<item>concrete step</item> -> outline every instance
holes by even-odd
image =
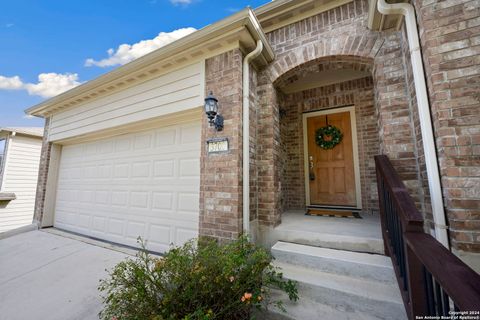
[[[279,241],[271,249],[272,254],[278,262],[291,264],[309,268],[320,271],[371,280],[394,284],[396,283],[393,267],[390,258],[385,256],[376,254],[362,253],[340,250],[310,246]]]
[[[332,306],[319,303],[306,297],[302,297],[296,302],[290,301],[285,293],[277,290],[272,290],[271,298],[277,301],[282,301],[283,305],[287,312],[284,312],[275,307],[270,307],[268,312],[259,314],[257,319],[272,320],[354,320],[384,320],[384,318],[380,318],[369,314],[352,309],[339,306]]]
[[[365,253],[384,254],[384,247],[383,240],[379,237],[359,236],[330,233],[324,233],[301,230],[291,229],[286,226],[281,225],[276,228],[269,231],[267,235],[263,241],[266,245],[271,246],[279,241],[302,244],[304,245],[341,250]]]
[[[277,261],[273,264],[280,268],[285,278],[293,280],[298,283],[299,295],[306,303],[312,302],[315,306],[319,307],[327,306],[331,309],[367,315],[372,318],[399,320],[405,320],[406,316],[400,292],[396,284],[385,283],[348,276],[329,273],[287,263]],[[302,319],[295,316],[294,319]]]

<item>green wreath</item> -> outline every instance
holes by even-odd
[[[343,133],[336,127],[331,125],[327,125],[327,126],[317,129],[315,133],[315,140],[317,145],[323,149],[327,150],[332,149],[342,141],[343,137]]]

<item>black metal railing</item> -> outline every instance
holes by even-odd
[[[480,311],[480,276],[429,234],[424,233],[423,226],[423,219],[408,191],[393,167],[387,156],[382,155],[375,158],[382,230],[385,247],[385,253],[391,257],[398,283],[409,319],[414,319],[418,316],[460,316],[455,312],[465,312],[469,315],[476,316],[475,312]]]

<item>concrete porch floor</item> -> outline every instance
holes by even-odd
[[[292,210],[282,214],[282,223],[273,229],[265,230],[264,239],[267,245],[271,246],[277,241],[282,241],[322,247],[350,251],[384,254],[384,246],[381,231],[380,218],[378,215],[366,214],[361,214],[362,219],[334,217],[312,216],[305,215],[303,210]]]

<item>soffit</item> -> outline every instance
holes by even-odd
[[[43,137],[44,128],[42,127],[2,127],[4,128],[0,128],[0,133],[12,133],[25,135],[39,137]]]
[[[279,88],[283,93],[288,94],[330,85],[343,82],[359,79],[371,76],[371,72],[367,71],[356,70],[350,69],[338,69],[336,70],[327,70],[309,74],[301,78],[296,81],[285,86]]]
[[[285,26],[299,21],[346,4],[351,2],[354,0],[274,0],[254,10],[257,16],[265,33],[267,33]]]

